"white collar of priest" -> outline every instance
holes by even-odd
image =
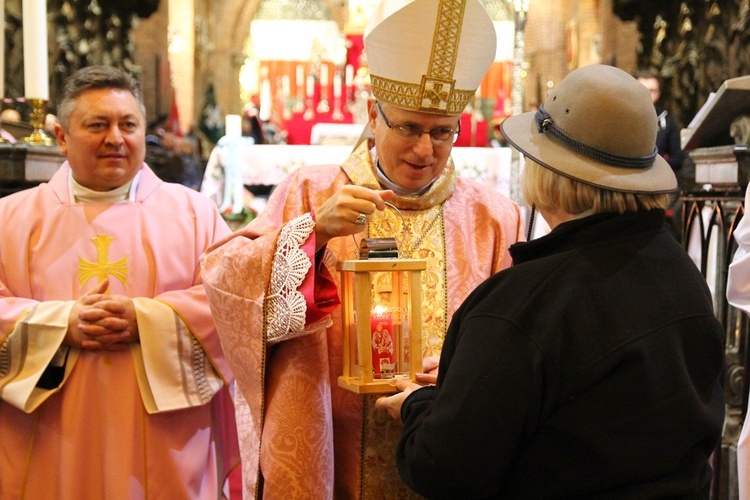
[[[73,177],[72,169],[69,174],[69,183],[70,198],[75,203],[114,203],[127,201],[131,202],[135,201],[135,195],[138,182],[140,176],[140,172],[129,182],[119,187],[109,191],[102,192],[92,190],[79,184]]]

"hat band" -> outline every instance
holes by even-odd
[[[541,104],[535,115],[538,132],[550,135],[565,145],[568,149],[581,154],[596,161],[617,167],[639,169],[645,169],[652,166],[657,155],[657,147],[655,146],[651,154],[640,157],[630,157],[615,155],[594,147],[588,145],[571,137],[558,127],[554,123],[550,115],[544,109],[544,105]]]
[[[418,84],[407,83],[381,77],[370,74],[372,94],[378,99],[402,109],[438,114],[453,115],[461,114],[475,95],[476,91],[457,89],[453,86],[455,82],[433,78],[423,77],[422,82]]]

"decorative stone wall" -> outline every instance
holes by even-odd
[[[155,30],[136,37],[133,30],[140,20],[148,18],[159,8],[160,0],[126,0],[114,2],[91,0],[49,0],[47,4],[50,90],[50,109],[54,111],[57,93],[64,79],[78,68],[98,64],[106,64],[123,68],[136,74],[143,80],[150,80],[149,69],[142,64],[150,65],[149,57],[142,57],[143,62],[136,60],[136,39],[149,46],[148,53],[152,58],[163,54],[166,61],[166,47],[162,50],[158,48],[160,39],[166,41],[166,33]],[[18,99],[23,98],[23,25],[21,0],[5,0],[6,12],[5,34],[6,46],[5,71],[5,107],[16,107],[26,119],[27,110]],[[148,85],[144,85],[144,95],[151,100],[154,95]],[[155,104],[149,101],[146,108],[149,114],[155,111]]]
[[[718,1],[688,0],[665,2],[656,2],[652,0],[613,0],[613,12],[623,20],[636,23],[638,32],[637,63],[641,68],[653,68],[660,72],[663,82],[662,101],[681,126],[687,125],[704,103],[710,93],[716,91],[725,79],[750,74],[750,2],[746,0]]]

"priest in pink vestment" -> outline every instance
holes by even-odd
[[[438,355],[450,317],[473,288],[494,273],[511,265],[507,247],[522,237],[522,219],[518,205],[487,186],[457,176],[450,156],[455,136],[460,133],[458,117],[470,101],[495,55],[495,30],[479,0],[387,0],[375,9],[364,38],[375,101],[368,102],[368,130],[374,137],[363,140],[341,165],[301,167],[274,190],[263,213],[246,227],[209,249],[202,259],[202,275],[222,343],[237,381],[236,401],[243,467],[244,493],[247,498],[406,498],[413,495],[399,477],[395,464],[395,446],[401,430],[385,413],[374,409],[374,397],[355,394],[338,387],[337,379],[342,373],[342,313],[339,307],[337,261],[355,258],[361,238],[398,237],[404,257],[427,259],[427,269],[422,275],[423,354],[427,359]],[[395,205],[401,213],[386,207],[385,201]]]
[[[64,84],[55,134],[61,151],[68,159],[46,184],[0,198],[0,497],[38,499],[217,499],[225,495],[227,475],[240,462],[230,387],[234,380],[223,354],[200,278],[199,258],[204,249],[230,232],[212,201],[185,187],[162,182],[145,163],[145,114],[136,80],[120,69],[91,66],[76,73]]]

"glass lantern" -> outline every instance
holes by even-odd
[[[392,250],[389,237],[381,240],[371,239],[362,240],[359,260],[348,260],[339,262],[343,315],[343,373],[338,380],[339,386],[360,394],[387,394],[397,392],[396,383],[398,379],[416,380],[416,373],[422,372],[421,272],[426,269],[426,259],[399,259],[397,250]]]

